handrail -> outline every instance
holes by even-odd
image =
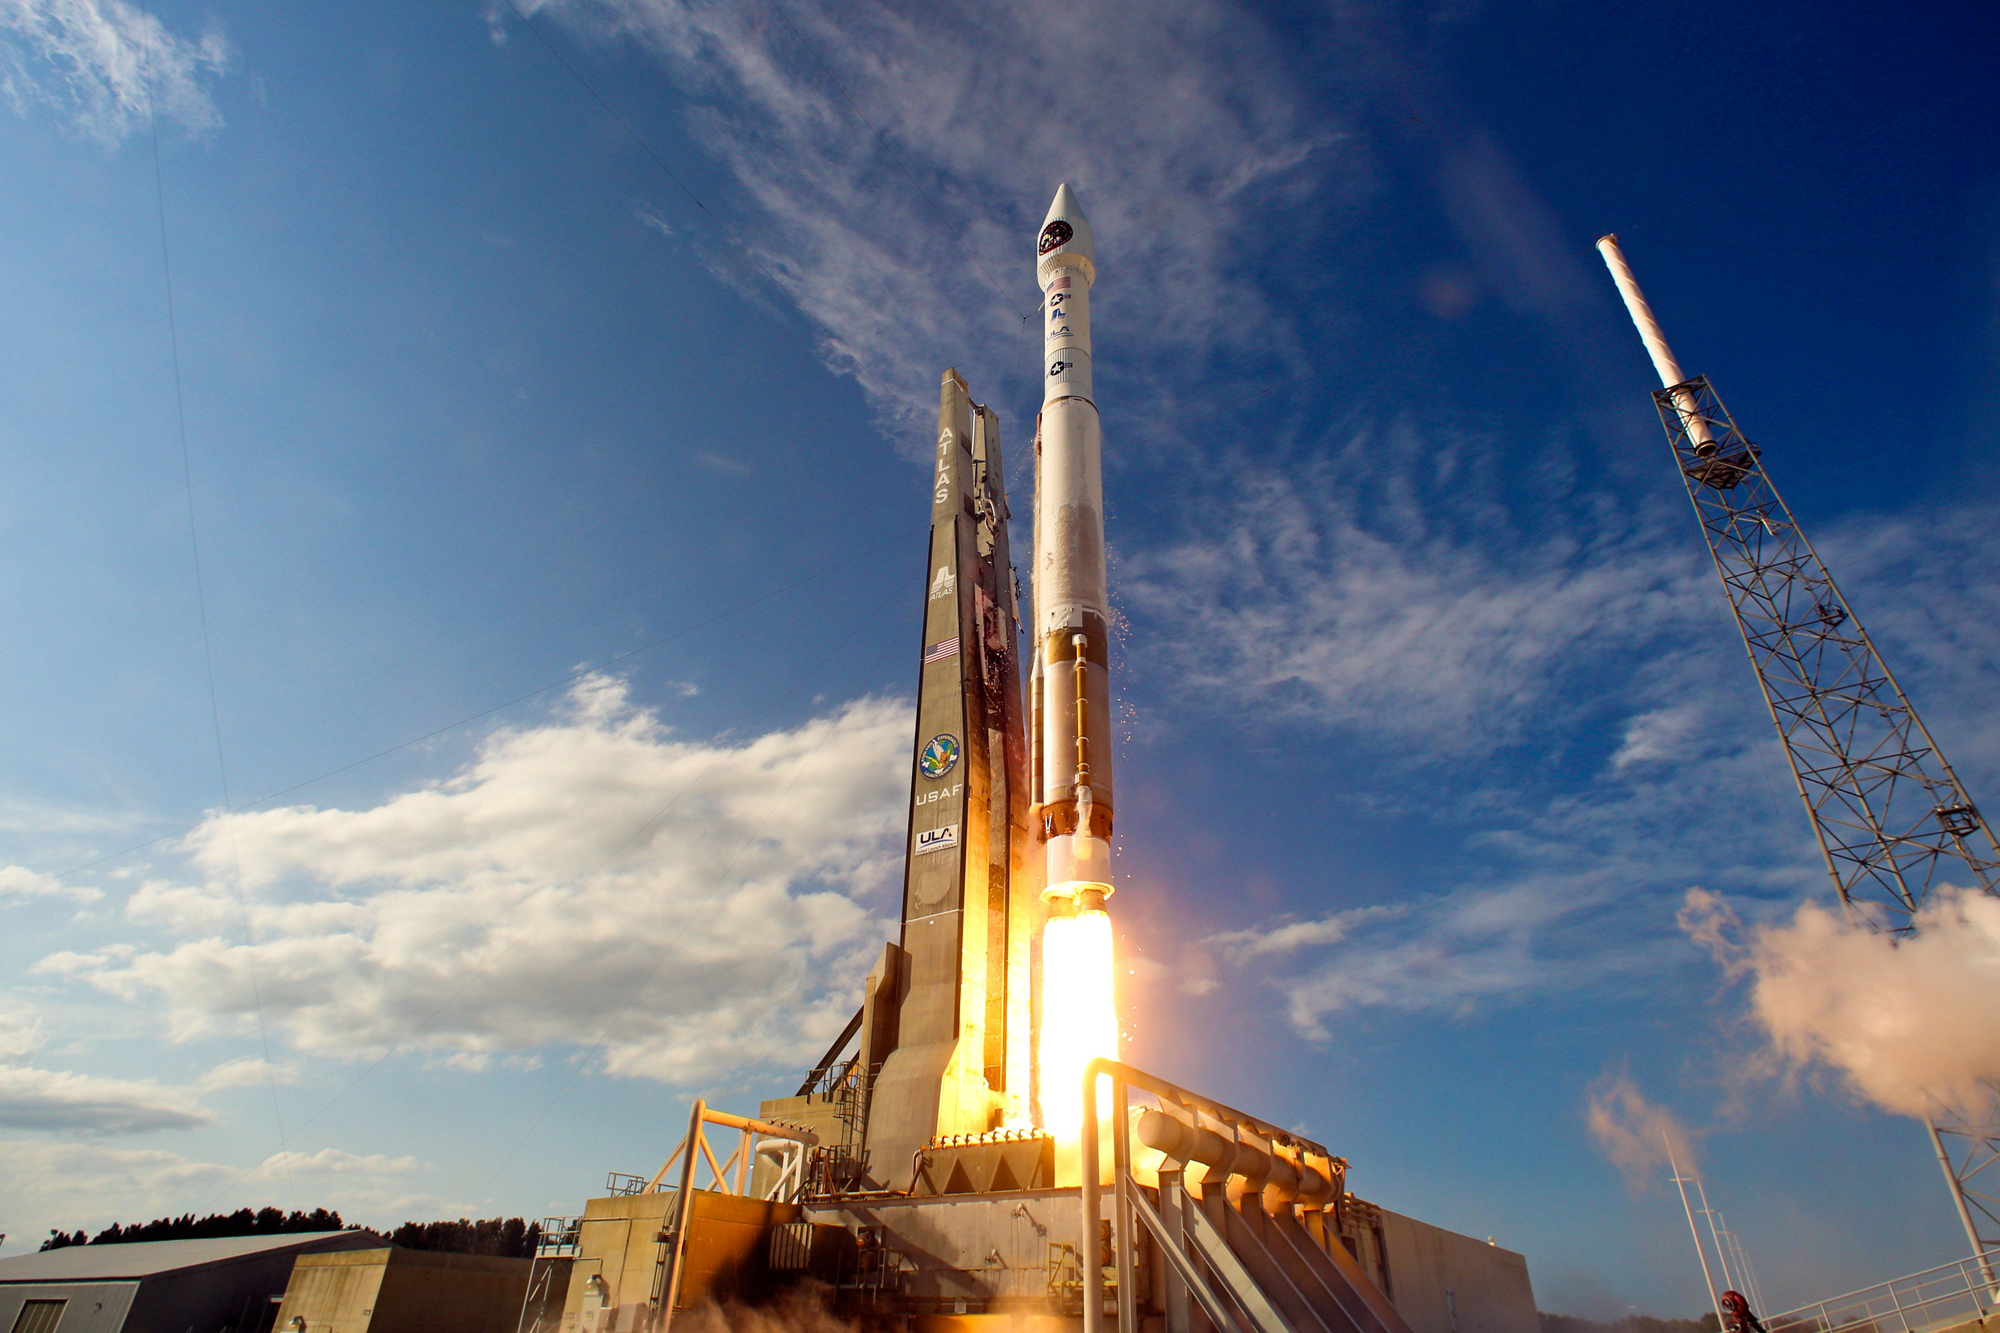
[[[1831,1330],[1859,1322],[1891,1321],[1907,1331],[1913,1329],[1909,1315],[1947,1302],[1969,1299],[1980,1317],[2000,1308],[2000,1297],[1981,1276],[1995,1254],[1989,1252],[1870,1285],[1768,1317],[1763,1321],[1771,1333],[1800,1329]],[[1950,1289],[1926,1295],[1925,1289],[1955,1276],[1958,1280]],[[1885,1299],[1891,1307],[1878,1315],[1871,1307]]]
[[[748,1134],[787,1139],[799,1142],[810,1148],[818,1145],[817,1135],[797,1127],[781,1125],[705,1108],[704,1103],[698,1100],[695,1105],[701,1109],[699,1122],[741,1130]],[[652,1193],[671,1169],[690,1140],[684,1138],[672,1151],[661,1167],[636,1193]],[[722,1169],[716,1168],[704,1138],[701,1142],[702,1151],[708,1155],[711,1168],[721,1182]]]
[[[1334,1156],[1326,1147],[1295,1132],[1272,1124],[1252,1115],[1163,1080],[1136,1068],[1108,1058],[1098,1058],[1085,1070],[1085,1089],[1093,1089],[1096,1076],[1111,1076],[1186,1109],[1201,1112],[1241,1128],[1248,1129],[1262,1137],[1330,1159]],[[1092,1098],[1086,1097],[1086,1115],[1091,1114]]]

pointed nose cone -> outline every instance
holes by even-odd
[[[1038,235],[1038,278],[1044,286],[1063,268],[1080,268],[1087,282],[1094,281],[1095,244],[1091,227],[1070,187],[1064,183],[1059,186]]]

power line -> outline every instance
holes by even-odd
[[[545,684],[359,759],[347,763],[234,808],[239,813],[254,810],[273,801],[428,741],[604,670],[701,629],[717,623],[862,560],[896,543],[892,538],[765,593]],[[21,894],[143,850],[198,829],[207,818],[67,869],[44,874],[39,880],[0,891],[0,898]]]
[[[256,1011],[261,1050],[280,1148],[286,1139],[271,1057],[271,1051],[254,957],[255,937],[243,885],[234,825],[228,821],[232,805],[217,686],[196,515],[173,282],[154,85],[155,53],[150,15],[143,0],[141,8],[145,48],[145,88],[158,219],[178,435],[183,472],[187,516],[211,721],[231,856],[232,879],[248,953],[249,977]],[[298,1199],[288,1169],[287,1180],[295,1207]]]

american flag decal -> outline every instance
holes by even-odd
[[[1056,279],[1051,285],[1049,291],[1062,291],[1071,289],[1071,279],[1066,275]]]
[[[922,660],[925,665],[958,655],[960,641],[958,635],[937,644],[926,651]]]

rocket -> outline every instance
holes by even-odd
[[[1044,293],[1044,399],[1038,422],[1033,582],[1034,648],[1031,682],[1031,816],[1046,853],[1043,897],[1056,910],[1101,910],[1112,891],[1110,857],[1114,807],[1110,735],[1109,623],[1100,454],[1100,424],[1092,380],[1090,294],[1095,276],[1093,232],[1069,186],[1060,185],[1037,237],[1036,277]]]

